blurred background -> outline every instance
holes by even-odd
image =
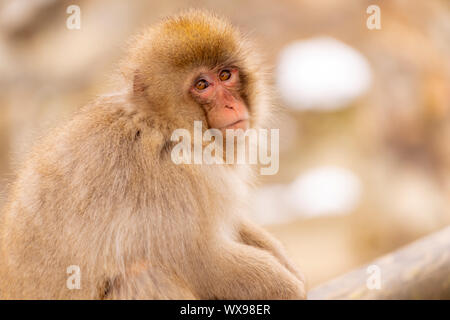
[[[4,200],[7,187],[30,145],[49,128],[70,118],[78,109],[96,96],[114,89],[110,79],[124,50],[127,39],[141,28],[155,22],[160,18],[190,7],[206,8],[228,17],[233,23],[252,36],[273,70],[272,82],[277,93],[276,103],[282,111],[276,116],[280,124],[280,169],[277,175],[264,177],[251,198],[256,211],[251,215],[284,243],[290,255],[305,273],[311,288],[450,223],[450,1],[442,0],[339,1],[335,0],[161,1],[86,0],[81,1],[33,0],[0,0],[0,206]],[[67,7],[74,4],[81,8],[81,28],[72,30],[66,28]],[[378,12],[366,9],[373,4],[379,6],[380,29],[369,29],[366,21]]]

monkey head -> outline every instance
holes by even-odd
[[[214,128],[222,130],[229,129],[246,129],[252,127],[257,127],[261,124],[265,106],[264,100],[264,74],[258,57],[243,35],[227,21],[209,13],[196,10],[192,10],[167,19],[136,37],[125,64],[125,73],[130,79],[132,94],[139,99],[144,99],[146,107],[162,119],[170,117],[171,121],[166,125],[190,129],[196,120],[202,121],[205,129]]]

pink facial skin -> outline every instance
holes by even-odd
[[[216,128],[222,130],[223,132],[227,129],[241,129],[246,130],[249,126],[249,116],[247,107],[239,94],[239,71],[235,68],[224,68],[217,71],[211,71],[202,73],[194,82],[190,90],[195,100],[205,107],[208,122],[211,128]]]

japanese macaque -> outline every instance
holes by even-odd
[[[73,120],[52,132],[35,147],[12,187],[9,200],[1,217],[0,230],[0,297],[13,299],[305,299],[305,280],[285,255],[279,243],[264,231],[245,219],[247,189],[252,175],[246,167],[229,164],[175,164],[171,159],[171,134],[175,129],[184,128],[192,132],[194,121],[202,121],[203,128],[232,129],[259,128],[268,114],[268,101],[265,95],[263,66],[241,34],[226,21],[206,12],[193,10],[164,20],[135,38],[121,68],[121,73],[127,86],[123,93],[100,97],[80,111]]]

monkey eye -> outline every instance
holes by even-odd
[[[231,72],[228,70],[222,70],[219,75],[219,79],[222,81],[226,81],[226,80],[230,79],[231,75]]]
[[[206,80],[202,79],[198,81],[197,81],[195,85],[195,88],[198,90],[202,90],[206,89],[209,85],[209,84]]]

